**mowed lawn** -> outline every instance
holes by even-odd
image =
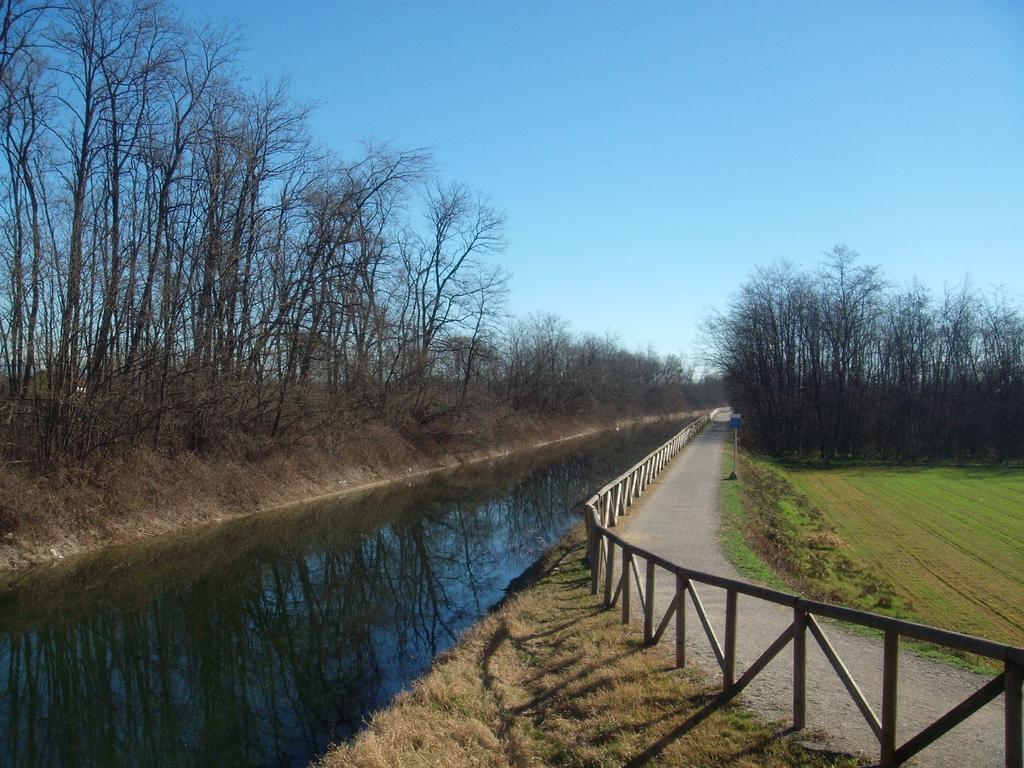
[[[786,473],[792,483],[815,503],[848,546],[847,555],[889,582],[923,623],[1024,646],[1024,469],[942,467],[938,468],[893,468],[789,469]]]

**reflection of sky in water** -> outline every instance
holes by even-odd
[[[570,506],[672,434],[670,428],[656,427],[619,433],[497,464],[432,478],[427,482],[283,513],[268,513],[185,536],[105,552],[52,570],[12,578],[0,588],[0,760],[2,766],[69,765],[305,765],[332,741],[349,737],[371,713],[429,667],[432,660],[502,597],[508,584],[577,520]]]

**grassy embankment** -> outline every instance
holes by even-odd
[[[813,753],[737,704],[714,707],[718,684],[695,669],[673,670],[670,643],[642,649],[640,627],[620,625],[618,611],[605,611],[589,592],[589,572],[584,568],[582,534],[579,527],[526,576],[524,588],[466,634],[453,650],[441,657],[427,675],[376,716],[352,744],[337,747],[325,757],[318,768],[413,766],[519,766],[538,765],[597,766],[854,766],[853,758]]]
[[[170,456],[140,449],[96,467],[69,469],[35,477],[15,467],[0,466],[0,570],[18,569],[115,544],[246,515],[284,505],[362,489],[581,436],[612,427],[668,417],[651,417],[605,421],[506,419],[442,438],[426,434],[410,435],[376,423],[343,430],[316,445],[299,445],[258,456],[227,450],[215,457],[186,453]]]
[[[739,483],[724,484],[722,493],[723,541],[731,561],[749,577],[835,602],[1014,644],[1024,646],[1024,536],[1024,470],[984,467],[832,467],[783,465],[742,454]]]

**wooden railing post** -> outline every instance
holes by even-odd
[[[652,643],[654,630],[654,601],[655,579],[655,565],[650,559],[646,559],[645,586],[644,619],[644,642],[646,646]]]
[[[589,505],[584,507],[584,521],[587,545],[586,546],[588,564],[592,569],[593,565],[592,555],[593,553],[593,540],[596,533],[592,518],[589,512]]]
[[[596,514],[593,507],[588,506],[587,511],[588,521],[588,525],[592,533],[592,548],[589,557],[591,572],[591,595],[598,595],[600,579],[600,573],[602,564],[601,559],[601,543],[603,538],[596,520]]]
[[[1024,763],[1024,748],[1022,748],[1022,678],[1024,678],[1024,666],[1008,658],[1005,665],[1004,702],[1005,732],[1005,762],[1006,768],[1021,768]]]
[[[613,578],[614,568],[614,556],[615,544],[613,540],[609,538],[606,545],[605,577],[604,594],[604,604],[606,608],[611,607],[612,601]]]
[[[727,692],[731,690],[734,684],[735,676],[736,644],[737,610],[737,592],[733,589],[727,589],[726,620],[723,677],[723,689]]]
[[[676,607],[675,619],[676,625],[675,650],[675,664],[677,668],[685,668],[686,654],[685,646],[686,636],[686,605],[687,579],[677,572],[676,577],[676,591],[675,595]]]
[[[895,630],[887,629],[884,635],[882,702],[880,765],[884,768],[889,768],[896,765],[896,729],[897,707],[899,635]]]
[[[622,547],[621,600],[622,610],[621,619],[623,624],[627,624],[630,619],[630,597],[631,593],[630,582],[630,573],[632,561],[632,552],[626,547]]]
[[[806,614],[798,604],[794,609],[793,668],[793,728],[799,730],[806,726]]]

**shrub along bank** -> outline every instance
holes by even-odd
[[[20,568],[120,542],[240,516],[321,495],[331,495],[496,456],[621,425],[651,421],[661,417],[602,421],[564,418],[493,420],[490,425],[440,439],[421,432],[412,434],[378,423],[333,433],[330,440],[252,459],[232,454],[213,457],[190,453],[171,455],[142,449],[97,470],[74,472],[68,469],[53,477],[27,476],[0,466],[0,570]]]

